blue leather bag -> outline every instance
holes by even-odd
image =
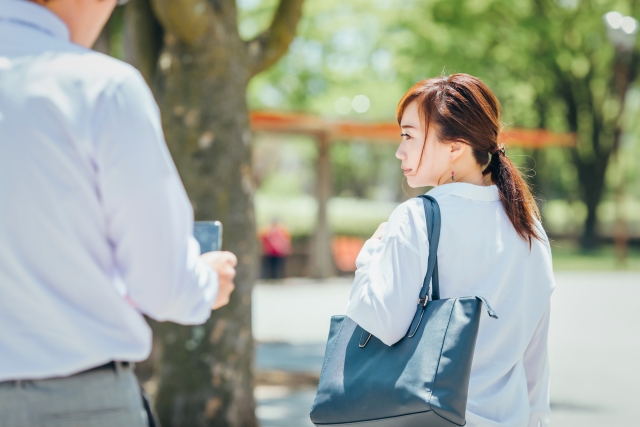
[[[418,427],[447,427],[464,425],[470,372],[483,301],[490,316],[498,318],[481,296],[440,299],[438,278],[437,255],[441,221],[439,206],[433,197],[423,195],[430,246],[427,271],[420,294],[415,315],[407,335],[394,345],[387,346],[345,316],[332,316],[328,342],[317,392],[310,416],[315,426]],[[428,295],[431,282],[431,301]]]

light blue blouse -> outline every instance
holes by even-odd
[[[203,323],[208,317],[218,289],[217,274],[199,260],[199,246],[192,236],[194,214],[164,141],[157,105],[140,74],[132,66],[71,43],[64,23],[46,9],[29,1],[0,0],[0,326],[0,381],[64,376],[114,360],[135,361],[146,359],[151,347],[151,334],[142,313],[157,319],[186,323]]]

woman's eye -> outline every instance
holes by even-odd
[[[412,137],[409,134],[403,133],[399,136],[406,138],[404,139],[409,139]]]

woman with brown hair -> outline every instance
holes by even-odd
[[[487,321],[483,316],[477,338],[469,385],[466,418],[468,427],[548,427],[550,418],[547,343],[550,309],[550,297],[555,287],[549,242],[540,222],[540,213],[527,184],[498,141],[501,128],[499,102],[487,86],[477,78],[463,73],[421,81],[413,86],[400,101],[396,117],[402,130],[402,141],[396,153],[410,187],[434,186],[428,194],[437,200],[442,216],[440,243],[437,251],[441,298],[449,298],[476,295],[486,298],[499,315],[499,320]],[[387,345],[393,345],[406,334],[415,312],[415,306],[426,270],[429,248],[423,203],[421,199],[412,199],[399,206],[362,249],[357,261],[358,268],[347,309],[347,316]]]

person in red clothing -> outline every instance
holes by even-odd
[[[280,279],[284,277],[285,258],[291,254],[291,238],[289,233],[285,227],[275,218],[269,227],[263,230],[260,234],[260,238],[262,245],[264,277],[268,279]]]

